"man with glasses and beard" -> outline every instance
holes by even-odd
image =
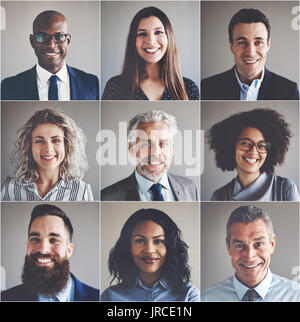
[[[55,206],[47,204],[43,204],[35,207],[32,212],[28,230],[27,252],[23,269],[22,278],[23,284],[17,286],[9,289],[1,293],[1,301],[24,301],[57,302],[84,301],[99,301],[99,290],[98,290],[80,282],[70,271],[69,259],[73,252],[74,246],[72,242],[73,228],[70,220],[64,212],[59,208]]]
[[[107,201],[194,201],[198,200],[197,186],[193,181],[184,177],[167,173],[170,167],[173,159],[173,139],[177,131],[177,125],[175,117],[163,111],[150,111],[148,112],[139,114],[132,118],[128,125],[127,133],[129,144],[129,150],[130,154],[136,161],[137,165],[135,171],[128,177],[106,188],[101,191],[101,200]]]

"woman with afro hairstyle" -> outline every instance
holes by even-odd
[[[299,197],[296,185],[291,180],[275,175],[274,170],[277,164],[283,164],[286,152],[288,151],[291,135],[288,125],[281,114],[271,109],[266,108],[262,109],[256,109],[235,114],[211,127],[208,133],[208,140],[210,148],[215,152],[216,166],[225,171],[237,170],[237,177],[230,182],[213,193],[211,200],[220,201],[228,201],[232,200],[241,201],[299,201]]]
[[[190,280],[190,269],[188,265],[188,259],[187,246],[185,242],[181,240],[181,233],[177,226],[168,215],[161,211],[156,209],[140,209],[130,216],[122,228],[120,237],[115,245],[110,252],[108,264],[110,273],[113,277],[111,284],[116,278],[119,283],[106,289],[101,296],[101,301],[174,301],[191,302],[200,300],[199,290],[194,286],[188,284]]]

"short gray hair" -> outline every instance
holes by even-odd
[[[134,142],[135,140],[135,132],[139,126],[139,125],[143,123],[158,122],[162,122],[166,124],[170,129],[174,137],[178,129],[177,126],[176,118],[175,117],[163,111],[152,110],[144,113],[139,114],[134,117],[130,120],[128,125],[127,132],[128,141],[130,142]]]
[[[231,214],[227,222],[226,229],[227,236],[226,237],[227,244],[229,247],[231,235],[231,226],[235,223],[242,223],[247,224],[251,222],[253,222],[260,219],[264,221],[266,225],[269,232],[269,237],[271,241],[272,238],[274,233],[273,229],[273,225],[271,220],[268,214],[262,209],[254,206],[248,206],[242,206],[235,209]]]

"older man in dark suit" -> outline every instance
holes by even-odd
[[[36,17],[33,23],[33,34],[30,35],[30,41],[38,60],[38,64],[32,68],[15,76],[4,79],[1,85],[1,100],[8,100],[99,100],[99,80],[96,76],[66,65],[65,61],[71,40],[71,36],[68,32],[68,26],[66,18],[59,12],[49,10],[41,13]]]
[[[270,25],[268,19],[263,13],[256,9],[242,9],[231,18],[228,30],[229,32],[230,49],[234,57],[235,65],[233,68],[220,74],[212,76],[202,80],[201,85],[201,99],[204,100],[299,100],[299,91],[296,83],[274,73],[269,71],[265,67],[266,57],[270,47]]]
[[[173,159],[173,138],[177,130],[176,118],[162,111],[150,111],[146,113],[139,114],[130,120],[128,127],[129,150],[132,157],[136,158],[137,164],[135,171],[128,177],[102,190],[101,195],[101,200],[106,201],[139,201],[193,201],[198,200],[197,186],[193,181],[185,177],[169,174],[168,171]]]

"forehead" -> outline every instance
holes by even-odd
[[[269,234],[266,223],[261,219],[259,219],[254,221],[247,224],[238,222],[231,225],[230,232],[230,238],[231,240],[236,239],[243,241],[253,240],[257,238],[264,237],[269,240]]]
[[[40,124],[35,127],[32,133],[32,137],[39,136],[63,136],[63,131],[60,127],[55,124],[49,123],[42,123],[44,124]]]
[[[158,17],[154,16],[152,16],[145,18],[141,19],[138,25],[138,29],[151,29],[160,28],[164,28],[164,26],[160,19]]]
[[[52,33],[63,32],[67,33],[68,28],[66,19],[61,15],[57,15],[59,14],[53,15],[54,14],[50,15],[44,15],[40,16],[34,24],[33,29],[33,33],[40,32],[45,32]]]
[[[150,122],[146,123],[140,123],[137,129],[142,131],[145,132],[148,138],[158,137],[162,139],[169,139],[172,137],[172,133],[169,127],[166,123],[162,122]]]
[[[47,236],[51,233],[55,233],[60,235],[61,236],[65,236],[68,234],[67,233],[63,219],[59,217],[51,215],[44,215],[46,216],[42,216],[38,217],[32,222],[29,233],[35,232],[36,233]]]
[[[133,236],[137,234],[139,234],[145,236],[153,236],[164,235],[164,230],[160,225],[153,221],[149,220],[150,221],[144,221],[137,224],[134,229],[132,234]]]
[[[249,138],[254,141],[257,141],[264,140],[264,136],[262,132],[258,129],[253,127],[248,127],[244,129],[243,130],[240,135],[240,137],[245,138],[245,137]]]
[[[250,39],[261,38],[266,39],[268,38],[268,34],[267,29],[264,23],[260,22],[256,23],[239,23],[234,26],[233,31],[233,40],[235,40],[241,37],[243,38]]]

